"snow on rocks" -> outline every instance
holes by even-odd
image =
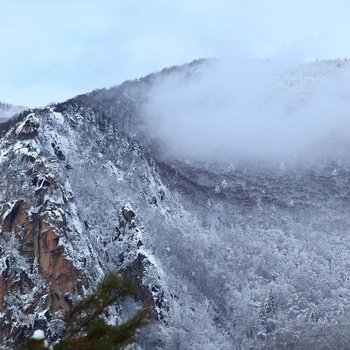
[[[30,113],[19,125],[16,129],[15,133],[19,139],[25,140],[27,139],[31,139],[37,136],[38,134],[38,129],[40,125],[39,122],[38,118],[36,117],[34,113]]]
[[[37,340],[44,340],[45,338],[45,334],[43,330],[39,329],[37,330],[35,330],[31,338]]]

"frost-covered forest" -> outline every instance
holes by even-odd
[[[17,123],[9,126],[0,141],[0,199],[2,206],[1,273],[8,278],[27,281],[20,286],[15,284],[7,291],[7,305],[2,311],[3,325],[12,325],[17,334],[24,334],[37,325],[45,325],[49,337],[58,336],[63,326],[55,305],[63,306],[65,298],[60,298],[61,284],[54,291],[48,283],[53,277],[65,282],[68,277],[52,270],[44,257],[47,252],[30,248],[32,242],[26,238],[29,232],[41,241],[48,231],[47,245],[61,246],[69,260],[62,273],[68,270],[84,284],[93,284],[109,270],[117,269],[135,277],[140,291],[139,302],[149,308],[157,321],[141,334],[139,346],[143,349],[266,349],[344,349],[350,337],[348,329],[350,305],[350,225],[349,212],[350,206],[348,144],[343,136],[347,110],[346,90],[322,89],[340,76],[346,82],[347,62],[333,61],[305,65],[271,75],[269,65],[257,79],[265,92],[265,78],[276,83],[250,112],[248,127],[238,115],[238,131],[232,131],[234,138],[247,128],[251,129],[248,158],[244,150],[237,153],[236,140],[231,141],[224,129],[226,112],[235,113],[232,97],[238,95],[240,115],[244,111],[242,106],[260,93],[259,87],[253,94],[227,90],[232,85],[228,78],[222,85],[218,79],[214,88],[204,79],[208,71],[211,78],[216,65],[209,61],[197,61],[192,64],[165,70],[136,81],[130,81],[108,90],[104,89],[76,97],[63,103],[25,112]],[[275,134],[273,126],[277,116],[295,119],[300,136],[293,131],[285,137],[286,144],[275,152],[283,137]],[[172,123],[171,118],[181,119],[185,126],[185,137]],[[219,97],[230,103],[213,117]],[[192,113],[203,118],[204,130],[190,120]],[[68,279],[72,296],[84,289]],[[31,224],[33,216],[42,225],[43,231],[33,231]],[[263,107],[264,126],[255,123],[258,110]],[[322,111],[325,96],[331,91],[328,110]],[[207,114],[192,104],[195,99],[202,102]],[[281,124],[284,133],[293,123],[289,119]],[[22,333],[20,324],[13,325],[16,319],[29,327]],[[221,143],[214,143],[221,129],[224,135]],[[167,144],[168,137],[176,138],[178,143]],[[222,150],[221,157],[207,150]],[[111,320],[118,320],[118,314],[111,313]],[[300,120],[310,112],[310,121]],[[315,123],[320,112],[323,123]],[[197,130],[193,141],[186,139]],[[25,308],[20,306],[25,298],[28,302]],[[213,146],[205,150],[205,142]],[[330,104],[339,98],[342,103]],[[160,118],[170,121],[165,125]],[[224,96],[221,91],[231,91]]]

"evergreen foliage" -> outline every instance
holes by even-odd
[[[266,333],[270,333],[273,332],[274,328],[274,322],[272,319],[272,317],[275,312],[275,301],[274,294],[272,290],[273,289],[269,289],[268,293],[264,301],[261,303],[260,308],[259,316],[260,324],[263,326]]]
[[[141,311],[133,317],[120,325],[108,325],[102,318],[103,314],[108,307],[117,303],[134,293],[134,288],[120,276],[114,273],[110,273],[98,287],[92,295],[88,296],[75,305],[66,315],[66,327],[61,339],[58,343],[48,346],[46,339],[29,339],[22,349],[25,350],[46,350],[50,349],[57,350],[93,350],[97,349],[112,350],[120,350],[133,343],[138,329],[147,323],[147,314],[146,310]]]

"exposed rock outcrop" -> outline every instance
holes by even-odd
[[[82,271],[78,271],[68,256],[61,241],[66,235],[69,228],[67,224],[66,213],[70,211],[68,207],[72,205],[71,199],[65,196],[63,184],[57,184],[49,164],[40,151],[36,138],[38,134],[39,123],[38,119],[34,114],[30,114],[15,127],[15,138],[11,138],[11,132],[1,145],[6,149],[6,156],[2,158],[1,170],[4,177],[3,188],[7,185],[5,180],[13,178],[18,182],[17,196],[21,199],[0,203],[0,239],[2,248],[0,252],[0,310],[1,314],[0,335],[2,339],[8,339],[3,344],[19,343],[39,323],[46,328],[50,320],[68,310],[71,304],[66,295],[81,294],[88,283]],[[49,335],[56,336],[53,330]]]

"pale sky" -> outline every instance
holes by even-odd
[[[199,0],[62,0],[58,1],[42,0],[0,0],[0,101],[29,106],[37,106],[64,100],[77,94],[87,92],[96,88],[113,86],[127,79],[133,79],[175,64],[180,64],[204,57],[234,57],[265,58],[279,56],[303,61],[319,58],[334,58],[350,56],[350,0],[219,0],[215,1]]]

